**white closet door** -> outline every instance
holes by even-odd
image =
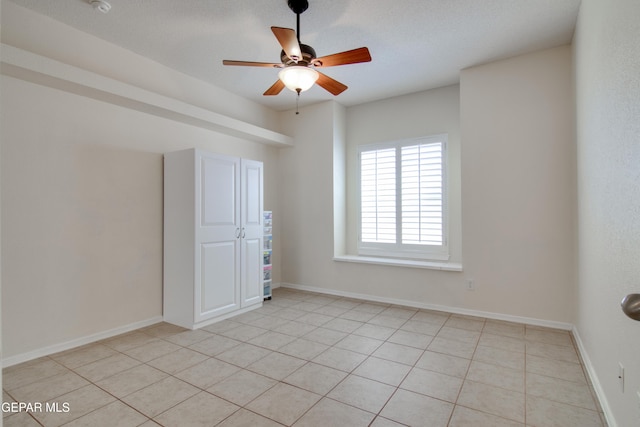
[[[242,207],[241,220],[242,224],[241,255],[242,271],[241,284],[242,288],[241,299],[241,308],[263,301],[263,295],[263,213],[263,166],[261,162],[242,159],[241,164],[242,171],[241,186]]]
[[[239,192],[241,179],[240,174],[240,159],[204,153],[200,153],[196,169],[200,179],[196,179],[196,195],[201,199],[196,214],[196,247],[195,268],[196,274],[195,299],[195,322],[201,321],[233,311],[240,307],[240,279],[241,275],[240,244],[239,238],[241,233]]]

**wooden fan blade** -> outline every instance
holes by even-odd
[[[257,62],[243,61],[227,60],[223,60],[223,65],[238,66],[245,66],[260,67],[279,68],[283,67],[283,64],[271,63]]]
[[[318,80],[316,82],[317,84],[335,96],[338,95],[348,88],[347,86],[322,73],[318,72],[319,76]]]
[[[285,86],[283,82],[282,81],[278,79],[269,89],[263,93],[264,96],[268,96],[277,95],[282,91]]]
[[[326,56],[313,60],[313,64],[317,67],[327,67],[366,62],[371,62],[371,57],[368,48],[364,47],[360,48],[351,50]]]
[[[290,59],[297,63],[302,58],[302,54],[301,50],[295,31],[292,29],[277,27],[271,27],[272,31],[278,40],[284,51]]]

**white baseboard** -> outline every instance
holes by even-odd
[[[377,296],[368,294],[363,294],[303,285],[287,283],[281,283],[280,287],[307,291],[325,294],[392,304],[424,309],[434,310],[457,314],[480,317],[511,322],[520,323],[565,330],[572,331],[574,326],[569,323],[517,316],[454,307],[423,303],[407,300]]]
[[[580,336],[578,329],[574,326],[572,330],[578,349],[589,378],[606,419],[608,427],[618,427],[614,417],[614,416],[596,372],[591,362]]]
[[[4,368],[28,361],[59,352],[67,350],[118,335],[151,325],[163,321],[162,316],[157,316],[149,319],[133,323],[116,328],[61,343],[42,348],[2,359],[2,367]]]

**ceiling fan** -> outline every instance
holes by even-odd
[[[346,90],[347,86],[320,72],[315,69],[342,65],[359,63],[372,61],[367,46],[318,58],[313,47],[300,43],[300,16],[308,7],[308,0],[288,0],[288,6],[297,15],[297,34],[293,29],[277,27],[270,27],[282,47],[281,58],[281,63],[273,63],[227,60],[223,60],[223,65],[238,66],[265,67],[282,69],[278,74],[279,78],[270,88],[265,91],[263,95],[268,96],[277,95],[286,87],[300,95],[300,92],[307,90],[316,83],[335,96]]]

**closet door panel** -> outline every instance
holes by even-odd
[[[263,164],[257,161],[242,159],[241,164],[241,184],[242,210],[241,214],[242,232],[242,279],[241,307],[244,307],[261,302],[263,298],[263,273],[262,269],[263,257]]]
[[[248,160],[242,160],[243,174],[243,191],[242,195],[243,199],[243,213],[242,217],[244,226],[253,226],[262,227],[263,197],[262,193],[263,189],[262,176],[262,163]]]
[[[203,152],[199,152],[199,168],[197,190],[200,200],[197,216],[196,244],[200,251],[200,256],[196,258],[196,282],[195,305],[196,323],[241,308],[240,295],[241,275],[240,264],[240,195],[240,159]]]
[[[238,185],[237,181],[239,165],[237,159],[229,158],[221,158],[203,155],[201,159],[201,220],[200,227],[221,226],[237,226],[239,216],[237,210],[237,195]]]
[[[242,287],[242,306],[248,306],[262,301],[263,282],[262,271],[263,252],[262,239],[251,238],[253,239],[244,238],[242,241],[243,248],[242,253],[243,274]]]
[[[198,315],[197,321],[229,312],[238,308],[236,292],[234,285],[237,281],[236,268],[228,268],[237,262],[237,240],[202,244],[200,248],[201,271],[200,284],[200,306],[195,308]]]

